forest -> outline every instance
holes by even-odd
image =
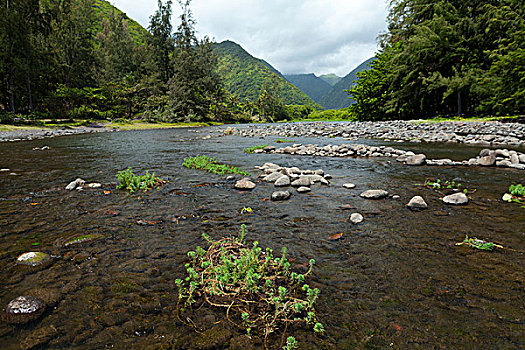
[[[106,120],[141,119],[148,121],[273,121],[311,117],[368,120],[411,119],[458,115],[514,115],[523,113],[525,105],[525,5],[520,0],[461,1],[389,0],[388,32],[380,36],[380,49],[369,70],[359,73],[354,86],[349,86],[348,95],[356,102],[348,110],[319,112],[320,106],[274,77],[270,69],[264,70],[264,61],[250,71],[260,72],[255,81],[238,76],[248,72],[230,53],[220,55],[222,49],[207,38],[197,39],[189,0],[177,0],[183,12],[174,28],[172,0],[158,2],[158,8],[152,16],[147,30],[103,0],[8,0],[0,5],[0,42],[4,48],[0,54],[0,122],[7,123],[45,119],[102,119]]]

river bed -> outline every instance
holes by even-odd
[[[223,321],[224,310],[201,309],[192,320],[201,330],[200,334],[176,318],[177,290],[174,279],[184,277],[188,251],[205,244],[202,233],[218,238],[236,234],[244,222],[247,228],[247,240],[278,251],[286,245],[291,259],[300,267],[313,257],[317,262],[309,284],[322,290],[317,311],[327,333],[320,337],[307,330],[294,330],[301,349],[519,349],[525,347],[525,211],[518,204],[500,201],[510,184],[525,181],[524,172],[516,169],[469,167],[410,167],[386,158],[336,158],[270,154],[245,154],[242,149],[259,144],[275,144],[276,135],[258,139],[222,134],[223,127],[192,129],[170,129],[88,134],[0,144],[0,168],[11,169],[0,174],[0,307],[19,295],[34,295],[43,298],[49,306],[41,318],[22,327],[0,322],[0,348],[97,349],[229,349],[265,348],[256,338],[253,342]],[[322,169],[333,176],[330,186],[315,185],[308,195],[292,191],[291,199],[279,203],[266,200],[275,189],[272,184],[260,182],[252,192],[235,191],[232,179],[181,167],[184,157],[206,154],[250,172],[254,181],[261,172],[253,168],[267,162],[304,169]],[[131,165],[136,173],[151,170],[171,182],[150,193],[129,196],[115,188],[116,172]],[[481,147],[463,145],[398,143],[362,139],[359,143],[390,146],[432,155],[463,159],[478,155]],[[467,206],[443,205],[440,194],[421,185],[428,178],[453,179],[474,191]],[[30,251],[43,251],[53,256],[49,264],[33,268],[14,264],[18,255]],[[499,243],[506,248],[489,252],[454,245],[468,235]],[[79,176],[89,182],[103,182],[103,188],[66,192],[63,187]],[[370,189],[385,189],[401,198],[372,201],[359,197],[360,192]],[[335,144],[350,143],[341,138],[293,137],[295,143]],[[414,213],[405,206],[414,195],[423,195],[430,209]],[[101,234],[100,239],[75,245],[63,246],[69,238],[87,234]],[[355,226],[347,220],[352,211],[363,214],[365,222]],[[280,349],[281,339],[275,336],[268,347]],[[343,239],[331,242],[330,235],[343,233]],[[355,189],[341,188],[348,181],[357,185]],[[242,207],[251,207],[252,213],[241,213]],[[136,224],[141,220],[151,221],[150,225]],[[33,150],[48,145],[48,150]],[[344,204],[352,210],[340,210]]]

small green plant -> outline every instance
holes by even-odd
[[[250,248],[245,242],[245,225],[243,225],[237,238],[225,238],[215,241],[203,233],[203,237],[211,246],[206,250],[198,246],[195,251],[187,252],[190,262],[186,264],[187,277],[175,281],[179,291],[179,302],[177,310],[183,311],[197,302],[197,308],[204,302],[216,307],[226,308],[226,319],[241,329],[245,330],[248,336],[258,335],[263,336],[266,344],[268,336],[278,330],[286,330],[289,323],[309,325],[316,333],[324,333],[323,324],[318,322],[314,306],[320,294],[319,289],[311,287],[305,283],[307,277],[312,271],[315,261],[311,258],[308,271],[303,274],[290,271],[290,263],[286,257],[287,250],[283,246],[280,257],[274,256],[272,250],[268,248],[264,250],[255,241]],[[286,349],[294,349],[296,345],[295,338],[289,337]]]
[[[287,339],[287,344],[282,348],[285,350],[293,350],[298,349],[298,347],[297,342],[293,336],[289,336]]]
[[[487,242],[483,240],[479,239],[475,238],[477,237],[470,238],[467,234],[465,238],[461,243],[456,243],[456,245],[466,245],[473,248],[481,250],[490,251],[491,251],[495,248],[503,248],[503,246],[496,244],[492,242]]]
[[[249,154],[253,154],[255,150],[259,149],[263,149],[269,145],[266,144],[264,145],[258,145],[250,147],[245,149],[244,152]]]
[[[218,163],[214,157],[209,157],[205,155],[198,155],[195,157],[191,157],[185,158],[183,162],[183,166],[192,169],[197,169],[204,170],[208,172],[220,175],[227,174],[225,173],[238,174],[244,176],[251,176],[251,174],[238,168],[229,165],[223,164]]]
[[[517,185],[512,185],[509,187],[509,191],[512,196],[519,197],[525,197],[525,186],[524,186],[521,184],[515,184]]]
[[[294,143],[294,140],[280,139],[280,138],[276,140],[275,143]]]
[[[149,171],[146,171],[145,175],[135,175],[133,172],[131,167],[129,167],[125,170],[119,171],[116,176],[119,182],[116,188],[119,189],[124,189],[132,193],[138,190],[141,190],[145,192],[162,184],[167,183],[167,181],[155,176],[155,173],[150,174]]]
[[[461,183],[450,180],[441,181],[439,178],[435,180],[431,179],[426,179],[424,185],[424,186],[434,190],[440,191],[441,190],[452,190],[457,192],[461,191],[466,194],[470,191],[468,189],[463,187]]]

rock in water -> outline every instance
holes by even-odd
[[[388,192],[384,190],[367,190],[360,194],[361,197],[367,199],[382,199],[388,196]]]
[[[236,182],[234,186],[235,186],[236,189],[245,190],[251,190],[255,188],[256,187],[255,183],[254,183],[248,179],[245,178]]]
[[[282,173],[275,171],[277,172],[273,172],[263,178],[264,181],[270,182],[274,182],[282,177],[283,175]]]
[[[283,175],[275,181],[275,186],[278,187],[282,187],[289,186],[291,182],[289,177],[285,175]]]
[[[352,183],[346,183],[342,185],[343,187],[348,189],[352,189],[356,187],[356,185]]]
[[[296,180],[291,183],[292,186],[297,187],[309,187],[311,184],[310,178],[305,176],[300,176],[299,179]]]
[[[443,198],[443,202],[447,204],[459,205],[463,205],[468,203],[468,198],[464,193],[460,192],[454,194],[446,196]]]
[[[83,179],[79,178],[77,178],[77,179],[68,184],[65,189],[68,190],[72,191],[73,190],[79,186],[81,186],[86,182]]]
[[[42,315],[45,310],[46,306],[45,302],[41,299],[33,296],[19,296],[8,303],[8,304],[2,314],[2,317],[6,322],[14,324],[21,324],[29,322],[36,319]]]
[[[418,154],[411,156],[406,159],[406,163],[407,165],[416,166],[422,165],[426,163],[426,156],[423,154]]]
[[[414,210],[423,210],[428,208],[428,206],[424,199],[420,196],[414,196],[409,202],[407,205],[408,208]]]
[[[271,196],[271,200],[274,201],[286,200],[286,199],[290,198],[291,194],[287,191],[275,191],[277,192],[273,192]]]
[[[496,162],[496,157],[494,154],[490,154],[482,157],[478,160],[478,164],[481,166],[494,166]]]
[[[350,217],[350,221],[354,224],[358,224],[364,221],[364,220],[363,216],[359,213],[352,213]]]
[[[42,264],[50,260],[50,256],[48,254],[41,252],[28,252],[21,255],[17,258],[17,263],[19,264],[31,266],[37,266]]]
[[[298,188],[297,187],[297,192],[300,193],[304,193],[309,192],[312,190],[310,189],[312,188],[303,186]]]

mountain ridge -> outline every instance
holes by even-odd
[[[296,74],[284,75],[284,78],[293,84],[311,98],[317,103],[320,103],[321,98],[325,95],[331,90],[332,86],[312,73],[307,74]]]

